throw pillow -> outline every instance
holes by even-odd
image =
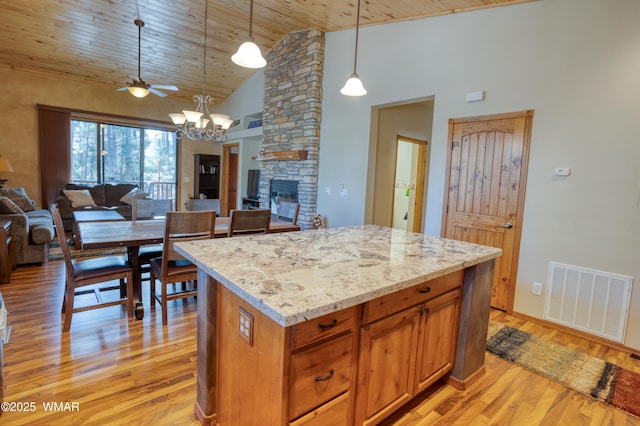
[[[4,196],[0,196],[0,214],[24,214],[24,211],[18,206],[10,199]]]
[[[23,212],[32,211],[35,209],[35,202],[30,199],[26,193],[23,187],[16,187],[14,188],[0,188],[0,196],[4,196],[8,198],[16,204]]]
[[[128,205],[132,205],[134,199],[143,199],[147,197],[148,193],[142,191],[138,188],[134,188],[126,194],[120,198],[120,201]]]
[[[96,207],[96,205],[89,191],[90,190],[63,190],[64,195],[70,200],[73,208],[84,207],[90,206],[91,207]]]

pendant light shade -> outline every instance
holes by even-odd
[[[250,5],[250,16],[249,33],[246,41],[242,43],[238,50],[231,58],[234,63],[243,67],[250,68],[261,68],[266,65],[266,61],[262,55],[259,47],[255,43],[252,34],[253,1],[251,0]]]
[[[249,39],[241,44],[237,52],[231,57],[232,61],[238,65],[248,68],[261,68],[266,65],[266,61],[263,57],[259,48],[253,41],[253,39]]]
[[[360,7],[360,0],[358,0],[357,11],[356,33],[355,42],[354,64],[354,68],[353,72],[341,90],[340,89],[341,94],[348,96],[364,96],[367,92],[362,83],[356,70],[357,66],[358,39],[359,29]]]
[[[340,91],[341,94],[348,96],[364,96],[367,92],[362,83],[357,73],[353,73]]]

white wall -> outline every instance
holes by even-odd
[[[640,284],[640,146],[635,130],[640,104],[640,0],[545,0],[535,2],[360,29],[358,72],[369,93],[365,97],[351,98],[340,95],[339,90],[352,71],[354,30],[326,33],[318,208],[327,217],[330,227],[364,223],[372,107],[430,96],[435,97],[425,232],[439,236],[443,201],[448,118],[535,109],[515,307],[515,311],[542,318],[544,298],[530,294],[533,281],[546,284],[549,260],[632,276],[636,289]],[[640,289],[633,292],[625,345],[640,350]],[[485,102],[465,103],[465,92],[486,90]],[[571,177],[553,178],[554,167],[571,167]],[[350,195],[342,197],[337,189],[342,182]],[[332,188],[331,196],[324,193],[324,187]]]

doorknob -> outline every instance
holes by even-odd
[[[507,229],[509,229],[513,228],[513,226],[510,222],[506,222],[504,225],[500,225]]]

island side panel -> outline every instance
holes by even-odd
[[[218,333],[216,319],[218,282],[198,267],[197,327],[197,395],[195,407],[195,413],[202,425],[217,425],[217,337]]]
[[[465,389],[484,374],[484,367],[491,299],[491,295],[494,272],[495,259],[493,259],[465,269],[457,348],[454,368],[450,376],[449,383],[458,389]]]
[[[281,326],[263,314],[259,310],[243,300],[223,285],[218,285],[218,327],[218,411],[217,418],[220,426],[261,425],[287,425],[287,388],[289,380],[289,349],[290,330]],[[249,326],[251,336],[247,338],[241,334],[241,311],[243,317],[250,316],[252,322]]]

